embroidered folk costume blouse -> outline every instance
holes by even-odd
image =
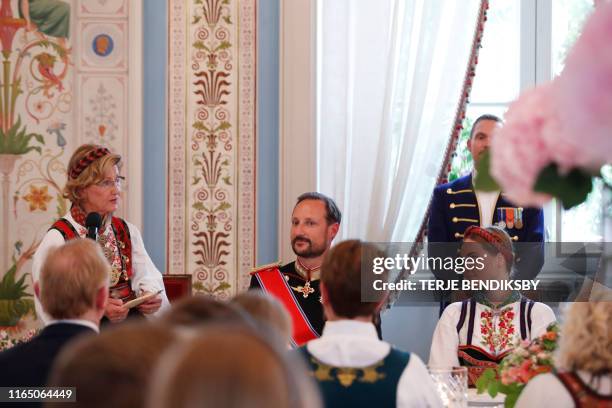
[[[117,228],[113,228],[113,223],[107,221],[98,233],[98,243],[102,246],[103,252],[111,266],[111,276],[109,276],[110,297],[123,298],[121,282],[129,282],[128,292],[132,292],[137,296],[145,292],[155,292],[164,289],[162,276],[153,263],[145,248],[140,231],[133,225],[123,220],[117,218],[117,220],[127,227],[128,236],[118,239]],[[43,262],[49,249],[65,244],[64,234],[58,228],[51,228],[44,237],[33,258],[32,275],[34,282],[39,280]],[[75,232],[82,238],[86,237],[87,231],[84,225],[84,214],[78,207],[74,206],[63,218],[71,234]],[[45,324],[51,319],[43,310],[39,300],[35,297],[35,306],[37,315]],[[160,293],[162,304],[159,310],[151,315],[157,315],[170,305],[165,292]],[[128,239],[131,244],[131,257],[122,253],[124,246],[122,239]],[[128,277],[128,266],[131,270]]]
[[[495,367],[505,356],[511,352],[520,339],[531,340],[543,334],[549,324],[556,320],[552,309],[545,304],[521,298],[519,292],[514,292],[506,301],[497,306],[491,305],[481,293],[466,301],[453,303],[445,309],[435,329],[430,352],[429,365],[433,367],[450,367],[462,365],[468,367],[469,383],[473,383],[487,367]]]

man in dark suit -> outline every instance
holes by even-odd
[[[471,225],[486,227],[496,225],[506,230],[515,244],[515,264],[514,279],[533,279],[540,271],[544,261],[543,239],[544,235],[544,220],[542,208],[523,208],[512,203],[506,199],[503,192],[488,192],[476,190],[473,184],[473,173],[448,183],[437,186],[433,193],[428,226],[429,256],[455,256],[459,244],[462,240],[464,231]],[[502,125],[502,120],[495,116],[486,114],[476,119],[471,131],[468,147],[473,159],[475,169],[483,154],[488,150],[492,136],[497,128]],[[451,271],[433,271],[439,279],[457,279],[456,275]],[[455,245],[441,244],[436,243],[451,243]]]
[[[42,269],[40,281],[36,284],[34,289],[45,311],[52,319],[40,333],[30,341],[19,345],[0,353],[0,386],[23,387],[45,387],[54,359],[70,341],[81,335],[96,334],[99,330],[99,322],[104,313],[108,297],[108,287],[110,267],[98,244],[89,239],[75,239],[49,252]]]

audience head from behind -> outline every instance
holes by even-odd
[[[220,301],[208,296],[202,295],[193,295],[195,296],[184,297],[174,304],[161,318],[163,323],[176,327],[190,328],[200,326],[205,324],[222,323],[251,324],[249,316],[242,310],[231,303]]]
[[[260,291],[249,291],[241,293],[234,297],[232,302],[244,310],[255,322],[264,331],[271,329],[276,331],[284,343],[289,344],[292,333],[292,324],[290,316],[279,300]]]
[[[36,295],[40,300],[44,310],[55,320],[76,319],[90,320],[98,325],[104,313],[108,297],[108,288],[110,272],[110,266],[105,258],[99,245],[92,240],[79,238],[69,241],[63,245],[50,250],[42,267],[40,279],[34,286]]]
[[[281,408],[320,407],[320,401],[318,393],[301,362],[281,348],[276,346],[248,327],[217,324],[212,324],[199,330],[197,334],[180,342],[166,352],[159,361],[150,384],[148,404],[148,408],[189,408],[193,407],[256,408],[276,407]]]
[[[43,310],[50,318],[38,335],[27,341],[0,352],[0,386],[13,387],[42,387],[46,385],[54,363],[62,351],[70,347],[77,338],[92,337],[99,329],[99,324],[104,312],[108,299],[108,288],[110,267],[97,242],[85,239],[74,239],[63,245],[51,248],[43,261],[39,278],[34,285],[34,290]]]
[[[467,146],[472,156],[474,163],[475,168],[483,154],[488,151],[494,133],[502,126],[503,122],[499,117],[491,114],[485,114],[478,117],[472,126],[470,137],[467,142]]]
[[[145,406],[146,390],[156,363],[161,354],[179,338],[170,326],[158,325],[143,321],[124,323],[102,331],[100,335],[80,339],[62,352],[56,361],[50,379],[49,386],[65,386],[74,387],[77,391],[77,401],[70,406],[92,408],[102,407],[125,408],[139,408]]]
[[[373,291],[373,283],[375,279],[386,279],[386,275],[375,275],[372,271],[373,262],[375,258],[385,257],[384,252],[378,249],[375,245],[357,240],[347,240],[336,245],[327,253],[321,268],[321,282],[322,302],[327,320],[331,321],[343,319],[354,319],[372,321],[372,316],[378,312],[387,295],[386,291]],[[372,301],[362,301],[367,298]]]

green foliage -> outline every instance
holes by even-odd
[[[0,282],[0,299],[5,300],[17,300],[21,299],[25,297],[32,297],[32,295],[25,292],[27,286],[25,283],[25,279],[28,274],[24,274],[19,280],[15,281],[16,269],[16,264],[12,264],[14,265],[9,269]]]
[[[204,292],[204,286],[202,282],[198,281],[196,282],[194,282],[192,286],[193,290],[197,293]]]
[[[469,139],[471,130],[473,123],[470,118],[466,118],[463,123],[463,127],[458,139],[455,151],[451,161],[451,169],[448,175],[448,181],[453,181],[461,177],[469,172],[474,164],[470,153],[467,147],[467,142]]]
[[[585,201],[593,186],[591,175],[580,169],[574,168],[566,174],[561,174],[558,167],[555,163],[551,163],[546,167],[542,169],[534,186],[534,191],[546,193],[558,198],[566,210],[576,206]]]
[[[214,212],[220,211],[224,211],[230,208],[231,208],[231,204],[227,202],[222,202],[215,208]]]
[[[200,50],[209,50],[207,46],[200,40],[193,42],[193,47]]]
[[[41,40],[37,43],[42,47],[47,48],[51,48],[57,53],[59,57],[63,60],[67,58],[67,52],[66,48],[53,41],[50,41],[46,39],[45,40]]]
[[[200,121],[197,121],[193,123],[193,127],[194,129],[208,131],[208,129],[204,124],[204,123]]]
[[[500,393],[505,395],[504,405],[506,408],[510,408],[514,407],[519,396],[525,386],[524,384],[503,384],[499,381],[500,373],[500,369],[488,368],[483,373],[476,381],[477,392],[481,394],[485,392],[493,398],[494,398]]]
[[[38,142],[43,145],[45,144],[43,136],[37,133],[27,133],[25,124],[21,129],[21,121],[19,116],[17,121],[5,134],[0,128],[0,154],[4,154],[23,155],[35,149],[40,155],[42,151],[41,146],[30,146],[31,139],[33,138]]]
[[[202,282],[198,281],[194,282],[192,287],[196,293],[203,293],[207,295],[213,295],[218,292],[222,292],[231,288],[230,284],[226,282],[222,282],[215,287],[211,285],[204,285]]]
[[[215,48],[215,51],[219,50],[223,50],[231,48],[231,44],[229,41],[225,40],[220,43],[219,46]]]
[[[474,180],[474,184],[477,189],[485,191],[497,191],[501,189],[490,173],[490,161],[491,159],[489,151],[485,151],[482,155],[480,160],[477,166],[477,172],[476,176]]]
[[[483,393],[488,390],[489,384],[496,379],[496,370],[492,368],[487,368],[483,373],[476,381],[476,385],[478,393]]]
[[[217,287],[213,289],[213,293],[230,289],[231,287],[231,285],[229,283],[225,282],[221,282]]]
[[[218,126],[216,130],[225,130],[230,128],[231,126],[231,125],[229,122],[225,121],[222,122],[221,122],[219,126]]]

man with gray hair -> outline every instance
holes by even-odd
[[[40,387],[45,386],[54,360],[67,343],[78,336],[98,333],[100,320],[103,316],[108,298],[108,290],[110,271],[110,266],[98,244],[91,240],[79,238],[70,241],[59,247],[50,250],[42,267],[40,279],[34,286],[34,290],[42,305],[43,309],[51,318],[39,335],[27,342],[0,353],[0,386]]]

